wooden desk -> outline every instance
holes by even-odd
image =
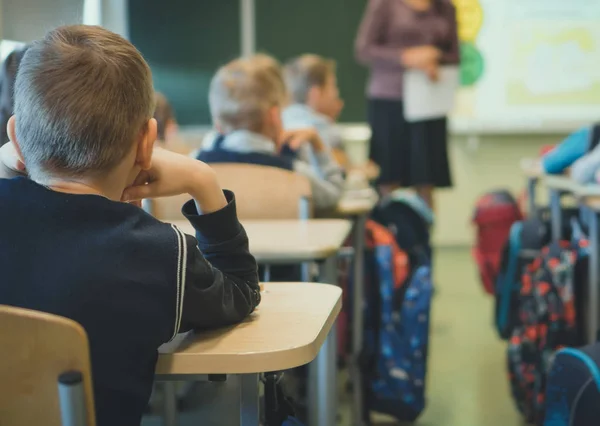
[[[161,348],[156,370],[157,375],[243,374],[284,370],[307,364],[315,358],[341,309],[341,289],[332,285],[309,283],[267,283],[265,290],[262,294],[262,301],[257,310],[248,320],[241,324],[220,330],[191,334]]]
[[[340,219],[314,219],[309,220],[258,220],[246,221],[242,223],[249,237],[251,253],[255,256],[258,262],[271,264],[278,263],[298,263],[317,260],[323,260],[336,255],[350,233],[352,226],[351,221]],[[173,221],[173,223],[184,232],[191,235],[195,235],[195,231],[188,221]]]
[[[352,221],[340,219],[315,219],[313,220],[280,220],[244,221],[243,225],[249,237],[250,251],[256,258],[259,263],[266,265],[281,263],[286,264],[298,264],[319,261],[319,282],[337,285],[337,253],[344,243],[352,228]],[[334,344],[331,350],[321,351],[316,360],[309,365],[309,386],[312,390],[309,394],[309,417],[311,426],[329,426],[334,424],[337,413],[337,383],[336,348]],[[186,233],[194,235],[194,229],[186,220],[172,222]],[[327,340],[336,341],[336,331],[333,327]],[[267,283],[267,290],[272,284]]]
[[[370,213],[377,204],[378,200],[376,196],[363,196],[353,197],[352,192],[354,191],[349,191],[340,201],[335,211],[336,214],[343,217],[363,215],[364,214]]]
[[[341,309],[341,289],[331,285],[308,283],[268,283],[260,306],[252,316],[242,324],[219,330],[188,335],[178,341],[161,347],[156,372],[158,380],[179,380],[192,379],[197,375],[218,374],[232,374],[237,375],[229,378],[240,390],[237,405],[240,410],[240,426],[259,426],[259,373],[283,370],[306,364],[324,353],[334,356],[323,357],[315,374],[320,374],[319,381],[335,380],[336,361],[335,357],[336,340],[330,332]],[[313,394],[324,402],[323,389],[315,381],[308,394]],[[326,418],[331,407],[322,404],[318,407],[321,415]]]
[[[539,178],[544,175],[543,170],[541,164],[541,160],[538,158],[522,158],[520,164],[520,168],[525,177],[532,178]]]

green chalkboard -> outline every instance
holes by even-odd
[[[354,41],[366,4],[366,0],[256,0],[257,49],[271,54],[283,61],[304,53],[315,53],[337,60],[338,76],[341,94],[346,104],[341,120],[347,122],[361,122],[366,120],[366,108],[365,89],[367,69],[357,63],[354,56]]]
[[[209,82],[217,68],[240,54],[240,41],[239,21],[240,12],[238,0],[174,0],[167,2],[163,0],[129,0],[130,39],[142,53],[151,66],[153,72],[155,87],[169,98],[176,112],[179,123],[183,125],[210,124],[210,116],[207,97]]]
[[[207,100],[208,86],[211,78],[218,67],[240,54],[240,17],[239,0],[175,0],[168,2],[161,0],[130,0],[130,39],[144,55],[152,67],[156,88],[166,94],[173,104],[180,124],[210,124],[210,119]],[[338,65],[338,75],[341,92],[347,106],[342,115],[342,121],[365,121],[365,85],[367,70],[355,62],[354,55],[354,40],[365,5],[365,0],[256,0],[257,50],[273,55],[283,61],[304,53],[316,53],[336,60]]]

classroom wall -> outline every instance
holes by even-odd
[[[82,22],[84,0],[0,0],[1,37],[11,40],[28,42],[43,37],[48,30],[60,25],[73,24]]]
[[[478,197],[487,191],[497,188],[508,188],[516,194],[525,189],[525,180],[519,168],[520,159],[524,157],[535,157],[543,145],[555,144],[563,139],[565,135],[493,135],[481,137],[477,148],[470,147],[467,136],[452,136],[450,142],[450,153],[455,185],[452,189],[439,191],[436,199],[438,215],[433,238],[434,244],[440,246],[457,246],[471,245],[474,239],[474,230],[470,223],[473,207]]]

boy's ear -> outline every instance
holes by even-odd
[[[150,169],[152,160],[152,155],[154,147],[154,144],[157,138],[157,120],[153,118],[148,121],[147,126],[147,131],[142,137],[138,144],[137,151],[136,159],[136,163],[142,170],[146,170]]]
[[[7,133],[9,138],[11,142],[14,146],[19,159],[21,163],[25,164],[23,155],[16,136],[16,119],[14,115],[8,120],[7,127]]]

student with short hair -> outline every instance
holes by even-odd
[[[237,219],[234,195],[220,189],[214,172],[204,163],[160,149],[152,150],[158,127],[153,117],[155,102],[150,69],[136,48],[123,38],[100,27],[68,26],[52,30],[42,39],[33,43],[21,62],[15,85],[15,113],[8,125],[11,142],[0,149],[0,200],[6,208],[0,210],[0,267],[3,277],[0,287],[0,303],[52,313],[75,320],[85,328],[89,339],[98,426],[139,425],[151,392],[158,347],[182,331],[217,327],[241,322],[260,302],[256,260],[249,254],[247,235]],[[187,192],[192,198],[181,210],[197,231],[197,239],[184,234],[174,226],[159,221],[127,201],[174,195]],[[11,178],[17,171],[28,176]]]
[[[278,82],[265,68],[251,59],[238,59],[221,68],[214,77],[211,83],[209,93],[209,102],[214,124],[219,136],[204,143],[198,159],[210,163],[247,163],[281,168],[295,171],[308,177],[311,184],[314,204],[317,209],[330,209],[336,206],[343,192],[344,181],[342,171],[332,159],[317,132],[313,129],[300,129],[288,132],[283,131],[281,109],[285,102]],[[295,151],[305,144],[309,144],[315,154],[316,168],[306,162],[278,155],[285,145]]]
[[[298,128],[309,127],[315,128],[331,152],[336,162],[347,170],[353,169],[356,173],[353,175],[365,178],[364,174],[367,169],[375,169],[379,168],[370,159],[364,167],[353,168],[346,153],[340,130],[336,123],[344,106],[344,102],[339,95],[336,72],[336,63],[332,60],[313,54],[305,54],[289,61],[284,68],[284,72],[287,89],[290,94],[291,102],[285,109],[283,113],[283,120],[285,128],[289,130]]]
[[[189,155],[191,151],[190,147],[178,140],[178,126],[174,110],[166,96],[162,93],[156,92],[155,95],[156,104],[154,113],[154,117],[157,122],[157,145],[170,151],[185,155]]]
[[[13,93],[14,91],[14,84],[19,64],[28,46],[26,46],[19,49],[16,49],[7,56],[3,62],[0,71],[0,147],[9,140],[6,129],[9,118],[13,115],[14,103]]]
[[[287,89],[290,95],[291,103],[283,112],[283,118],[285,129],[291,129],[309,127],[315,128],[329,149],[342,149],[342,141],[335,127],[335,123],[343,107],[343,102],[340,98],[336,74],[336,65],[334,61],[312,54],[307,54],[291,60],[284,66],[284,72]]]

